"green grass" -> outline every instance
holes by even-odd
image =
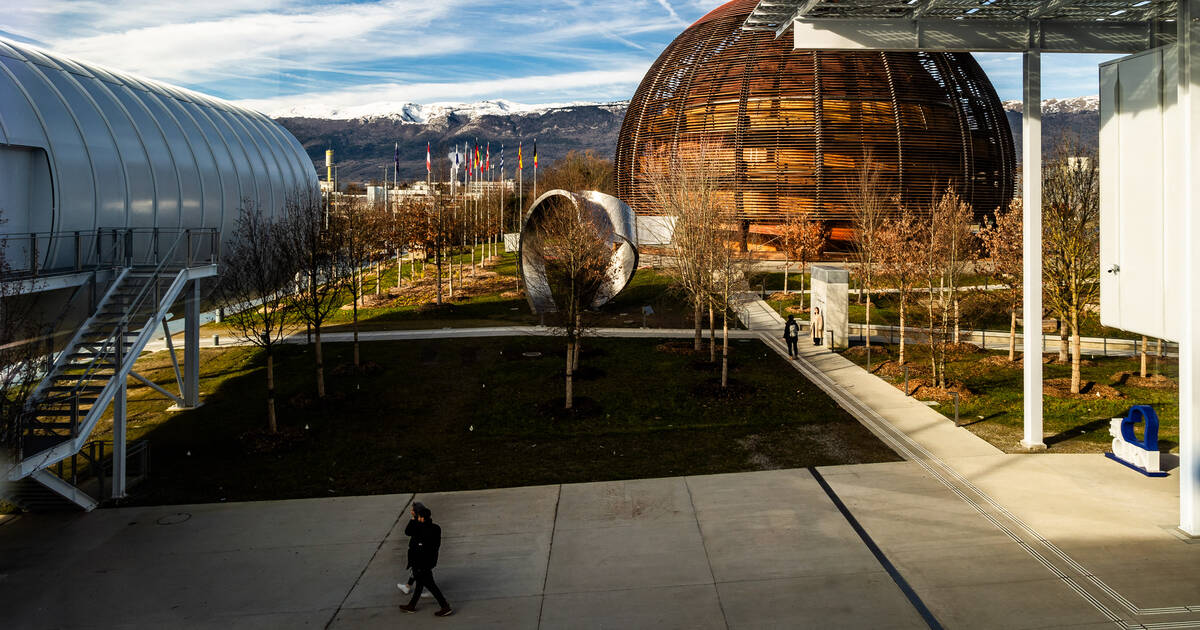
[[[1160,449],[1165,452],[1178,452],[1178,392],[1171,389],[1155,389],[1116,384],[1114,388],[1123,394],[1123,398],[1111,400],[1094,398],[1061,398],[1046,394],[1043,399],[1043,417],[1046,443],[1052,452],[1102,452],[1110,448],[1111,438],[1108,433],[1109,419],[1122,416],[1133,403],[1153,405],[1160,419]],[[997,366],[979,363],[986,353],[961,354],[948,363],[947,374],[950,381],[963,383],[971,394],[960,403],[960,419],[972,431],[1006,452],[1018,452],[1023,429],[1023,372],[1020,364]],[[1095,366],[1081,365],[1081,380],[1108,386],[1114,373],[1126,371],[1137,373],[1140,365],[1139,359],[1085,355],[1083,359],[1094,361]],[[927,347],[910,345],[906,349],[911,379],[920,378],[929,372]],[[1178,370],[1177,361],[1150,357],[1149,370],[1177,380]],[[1044,366],[1044,379],[1070,378],[1070,365],[1049,364]],[[933,409],[953,418],[953,404],[944,402]],[[845,357],[865,367],[865,356],[848,352]],[[878,376],[880,362],[887,359],[875,351],[872,366]],[[902,383],[903,376],[881,377],[892,383]],[[896,346],[889,346],[891,358],[895,358]],[[988,353],[1005,357],[1006,353]]]
[[[732,344],[731,390],[723,395],[717,386],[718,367],[690,354],[657,349],[658,341],[587,339],[576,389],[578,412],[563,412],[562,339],[522,338],[364,343],[363,360],[379,367],[362,377],[346,370],[350,346],[326,344],[330,399],[324,404],[312,403],[313,379],[310,349],[300,346],[283,348],[277,361],[278,410],[281,427],[297,440],[275,452],[255,453],[245,447],[244,437],[265,427],[264,360],[257,348],[204,349],[202,360],[203,407],[168,415],[168,400],[147,387],[130,384],[129,436],[151,440],[153,476],[136,490],[132,503],[151,504],[271,499],[418,491],[422,492],[709,473],[896,460],[896,456],[836,404],[755,340]],[[138,371],[169,388],[175,379],[164,352],[142,358]]]

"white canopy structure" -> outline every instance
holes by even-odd
[[[761,0],[743,28],[772,30],[780,37],[790,28],[796,48],[836,50],[986,51],[1023,53],[1023,143],[1022,152],[1025,241],[1024,322],[1041,322],[1042,313],[1040,53],[1134,53],[1173,45],[1172,65],[1161,75],[1164,86],[1174,86],[1173,112],[1163,136],[1170,138],[1172,161],[1179,161],[1173,198],[1178,200],[1181,224],[1172,244],[1181,250],[1178,286],[1166,286],[1163,290],[1181,292],[1179,320],[1180,374],[1180,529],[1190,536],[1200,536],[1200,256],[1200,146],[1200,0]],[[1041,362],[1024,362],[1024,446],[1043,449]],[[1041,354],[1040,335],[1025,335],[1024,350],[1028,357]]]

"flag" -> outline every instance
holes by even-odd
[[[536,140],[535,138],[533,148],[533,167],[536,172],[538,165],[538,157]]]
[[[487,144],[486,155],[485,170],[490,171],[490,140]]]
[[[502,144],[500,151],[499,158],[498,167],[501,173],[503,173],[504,161],[504,145]]]
[[[399,160],[399,156],[398,143],[396,143],[394,153],[394,161],[398,179]]]
[[[427,158],[426,162],[427,170],[427,175],[431,173],[431,146],[429,142],[427,142]],[[398,164],[398,144],[397,146],[397,166]]]
[[[519,170],[523,171],[523,143],[519,143],[518,152],[518,166]]]
[[[477,175],[480,171],[482,166],[482,162],[480,158],[479,146],[476,143],[475,148],[475,166]]]

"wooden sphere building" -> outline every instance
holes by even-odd
[[[1015,168],[1013,141],[1002,106],[988,78],[969,53],[858,52],[793,50],[792,38],[741,28],[757,0],[734,0],[710,12],[677,37],[650,68],[632,99],[619,138],[615,162],[617,194],[641,215],[662,214],[655,206],[643,171],[647,157],[657,150],[674,150],[701,136],[718,151],[730,208],[751,232],[769,232],[792,212],[807,211],[810,216],[842,226],[851,222],[856,182],[868,158],[878,171],[883,189],[920,211],[951,184],[972,205],[979,218],[1012,200]]]

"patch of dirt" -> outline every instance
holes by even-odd
[[[887,360],[873,366],[872,373],[884,377],[888,377],[903,378],[905,366],[901,365],[895,361],[891,360]],[[928,372],[922,366],[909,362],[907,365],[911,382],[912,377],[926,374]]]
[[[342,376],[358,374],[367,375],[375,373],[381,370],[381,366],[373,361],[362,361],[357,368],[352,362],[340,364],[330,370],[330,374],[337,376]]]
[[[702,349],[699,351],[694,350],[694,345],[692,340],[687,341],[669,341],[655,346],[655,350],[659,352],[688,356],[695,355],[702,353],[707,353],[707,348],[702,345]]]
[[[981,365],[1014,369],[1019,368],[1022,366],[1020,359],[1013,361],[1009,361],[1006,355],[994,355],[983,358],[979,362]]]
[[[1071,378],[1056,378],[1043,381],[1043,394],[1058,398],[1083,399],[1097,399],[1114,400],[1124,398],[1124,394],[1109,385],[1099,384],[1090,381],[1081,383],[1080,394],[1071,394],[1070,389]]]
[[[601,415],[603,409],[597,401],[591,398],[583,396],[574,396],[571,409],[565,409],[565,398],[560,396],[542,403],[538,406],[538,413],[546,415],[556,420],[566,420],[592,418]]]
[[[783,467],[774,461],[771,457],[762,451],[761,446],[765,446],[762,436],[757,434],[752,434],[736,440],[735,443],[747,453],[747,458],[754,470],[777,470]]]
[[[1110,385],[1127,385],[1142,388],[1173,391],[1178,389],[1178,383],[1174,380],[1160,374],[1147,377],[1140,377],[1135,372],[1123,371],[1113,374],[1110,380]]]
[[[791,314],[803,314],[808,312],[808,309],[797,305],[791,305],[784,308],[785,312]]]
[[[908,394],[919,400],[932,400],[941,403],[953,402],[953,393],[958,392],[960,402],[971,400],[972,394],[968,388],[961,383],[952,383],[946,388],[932,386],[927,378],[912,378],[910,371],[909,388]],[[896,388],[904,390],[904,382],[894,384]]]
[[[304,440],[306,431],[298,428],[287,427],[279,429],[277,433],[271,433],[266,429],[254,429],[242,434],[239,439],[243,449],[247,454],[277,453],[288,450]]]
[[[752,384],[741,381],[732,377],[728,379],[727,388],[721,388],[719,376],[707,380],[694,387],[693,391],[696,395],[728,401],[739,401],[753,398],[759,389]]]
[[[842,353],[845,355],[855,357],[867,357],[867,348],[864,346],[853,346]],[[871,353],[872,357],[881,357],[890,355],[890,352],[886,346],[871,346]]]
[[[957,343],[951,343],[947,344],[946,349],[947,353],[959,357],[966,355],[976,354],[984,352],[983,348],[975,344],[964,342]]]

